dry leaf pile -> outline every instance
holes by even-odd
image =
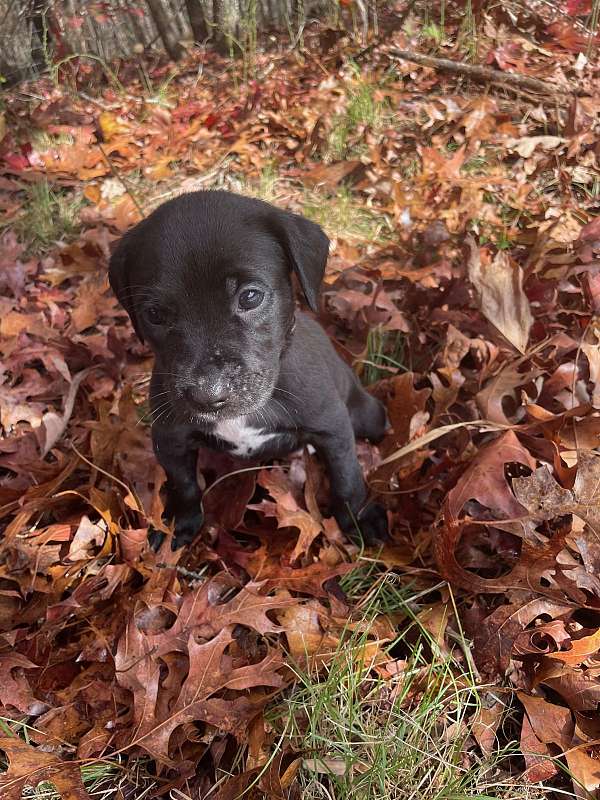
[[[235,797],[255,780],[276,739],[263,713],[293,681],[289,658],[324,666],[359,619],[338,580],[361,566],[357,548],[321,513],[327,497],[318,463],[301,454],[277,468],[221,479],[207,495],[207,523],[200,539],[188,551],[152,553],[145,542],[149,526],[161,527],[163,474],[151,454],[145,392],[151,361],[107,287],[106,268],[111,243],[149,207],[177,189],[256,182],[273,167],[284,187],[281,202],[302,212],[305,193],[318,191],[326,204],[349,183],[353,204],[386,222],[378,239],[332,233],[334,248],[326,281],[323,321],[345,355],[366,375],[368,330],[403,346],[391,359],[380,359],[376,394],[386,400],[393,429],[378,449],[359,446],[370,485],[388,507],[393,537],[382,551],[367,554],[423,591],[447,580],[457,604],[460,626],[446,589],[424,597],[433,614],[447,616],[441,644],[455,649],[456,632],[464,629],[483,685],[484,707],[473,725],[473,748],[486,754],[504,737],[502,696],[514,698],[512,719],[529,781],[558,779],[558,765],[547,756],[561,756],[577,781],[591,793],[600,788],[600,452],[600,244],[599,197],[600,68],[572,8],[557,19],[523,7],[518,13],[482,4],[477,62],[577,91],[545,97],[464,83],[427,67],[393,59],[390,47],[416,46],[407,27],[390,29],[386,41],[374,47],[361,75],[347,64],[348,42],[318,28],[308,32],[303,55],[257,56],[258,79],[233,85],[230,66],[211,53],[193,56],[170,83],[169,103],[152,102],[134,64],[120,66],[125,95],[88,69],[67,74],[62,89],[43,78],[33,93],[7,92],[0,144],[1,271],[0,324],[0,702],[2,719],[28,722],[27,741],[6,735],[0,741],[10,767],[0,777],[3,797],[18,800],[23,788],[50,779],[65,798],[86,798],[78,766],[117,754],[153,760],[163,794],[182,786],[201,794],[225,770],[238,772],[215,797]],[[78,233],[31,256],[22,224],[24,197],[45,176],[55,191],[82,191]],[[336,127],[365,86],[382,115],[348,128],[342,158],[331,154]],[[293,791],[297,762],[278,758],[260,778],[259,790],[272,798]],[[383,616],[373,623],[365,654],[384,676],[395,625]],[[199,466],[206,485],[241,466],[226,458],[207,455]],[[146,65],[156,86],[170,74],[168,65]],[[449,3],[448,29],[460,30]],[[86,85],[86,98],[68,91]]]

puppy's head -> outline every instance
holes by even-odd
[[[165,395],[155,398],[157,408],[163,403],[179,421],[210,422],[246,414],[265,404],[273,393],[279,372],[279,364],[293,325],[294,313],[292,274],[296,274],[309,307],[317,311],[319,287],[325,270],[329,241],[319,226],[299,216],[277,209],[261,201],[220,191],[202,191],[183,195],[162,205],[123,237],[110,260],[110,285],[129,314],[138,336],[149,344],[155,355],[155,377]]]

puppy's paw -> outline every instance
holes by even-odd
[[[363,540],[366,545],[373,546],[382,544],[389,539],[389,531],[388,526],[387,513],[384,507],[377,503],[370,503],[359,515],[357,523],[362,535]]]
[[[384,438],[387,432],[391,429],[391,425],[389,419],[385,406],[378,401],[378,406],[373,413],[372,417],[370,435],[367,437],[369,441],[374,444],[379,444]]]
[[[171,544],[172,550],[176,550],[185,545],[191,544],[199,533],[203,523],[203,516],[202,512],[198,510],[184,515],[178,515],[176,518],[174,535]]]
[[[158,552],[164,541],[166,537],[164,533],[150,526],[148,532],[148,540],[150,547],[154,552]]]
[[[203,514],[199,511],[195,511],[184,515],[178,515],[176,519],[174,534],[171,543],[171,549],[174,551],[185,545],[189,544],[195,539],[201,528],[203,523]],[[165,534],[150,527],[148,538],[151,547],[155,552],[159,550],[163,543],[165,538]]]
[[[351,537],[358,538],[359,532],[365,544],[370,546],[383,543],[389,539],[387,516],[385,508],[377,503],[369,503],[357,516],[350,513],[347,507],[337,510],[334,515],[342,531]]]

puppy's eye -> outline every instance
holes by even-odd
[[[149,322],[153,325],[159,326],[166,324],[166,317],[163,311],[159,308],[155,306],[151,306],[146,309],[146,316]]]
[[[257,289],[246,289],[239,295],[238,302],[240,309],[245,310],[251,310],[257,308],[263,301],[265,296],[263,292]]]

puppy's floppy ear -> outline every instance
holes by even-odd
[[[121,238],[111,256],[109,263],[109,283],[120,303],[127,312],[139,339],[144,342],[137,319],[134,302],[130,285],[130,276],[134,239],[135,227]]]
[[[288,212],[278,210],[271,219],[271,227],[282,247],[292,270],[296,273],[309,307],[316,313],[318,309],[318,298],[320,286],[324,275],[329,251],[329,239],[319,225],[301,216]]]

